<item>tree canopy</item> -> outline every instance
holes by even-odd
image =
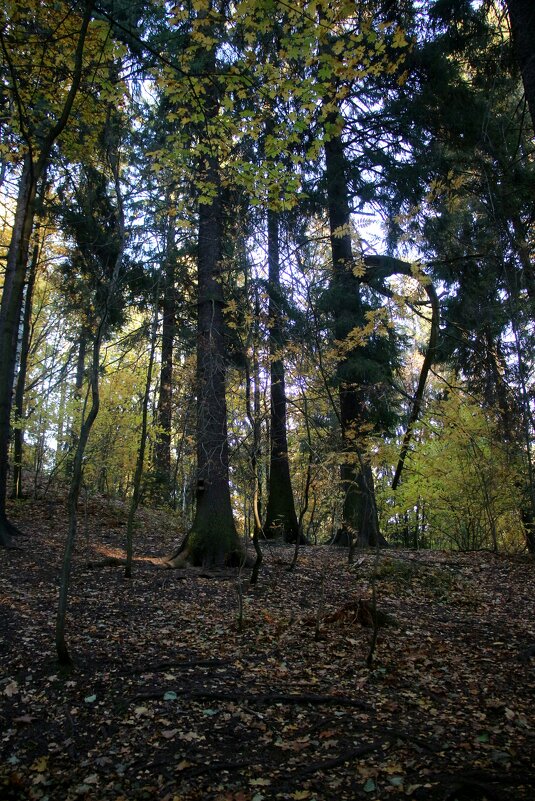
[[[532,75],[524,32],[534,20],[522,2],[436,0],[428,4],[376,0],[286,3],[267,0],[76,4],[62,0],[55,4],[7,3],[1,14],[0,47],[3,111],[0,121],[3,286],[0,319],[0,447],[0,543],[12,547],[18,536],[4,505],[13,478],[15,498],[72,482],[75,456],[98,382],[99,403],[80,460],[85,491],[130,499],[138,476],[137,502],[173,509],[183,533],[170,564],[219,564],[244,561],[249,539],[275,536],[294,543],[337,542],[350,548],[400,541],[411,545],[534,549],[535,513],[532,448],[533,225],[534,205]],[[438,525],[443,493],[468,497],[458,526],[479,527],[476,536]],[[435,447],[452,454],[447,480],[434,462]]]

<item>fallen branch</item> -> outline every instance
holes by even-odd
[[[185,661],[184,660],[167,661],[148,666],[144,665],[130,667],[128,670],[129,674],[134,673],[155,673],[169,669],[186,669],[196,667],[204,667],[208,668],[225,666],[231,664],[231,660],[202,659]]]
[[[191,761],[187,758],[188,765],[180,766],[179,770],[181,775],[187,773],[189,779],[202,774],[213,772],[228,772],[241,769],[252,766],[251,760],[243,760],[232,762],[217,762],[209,764]],[[145,769],[150,770],[164,766],[172,771],[172,765],[170,765],[168,757],[163,757],[147,764]]]
[[[297,776],[301,777],[322,771],[326,771],[365,755],[373,752],[385,744],[385,740],[380,740],[351,749],[336,757],[309,765],[297,772]]]
[[[123,557],[119,557],[109,556],[94,560],[89,560],[85,562],[85,567],[89,569],[96,569],[109,566],[125,566],[127,562],[127,559]],[[165,567],[164,563],[159,561],[153,561],[146,559],[135,558],[133,562],[141,562],[146,565],[160,569]]]
[[[233,702],[239,702],[247,704],[261,704],[318,705],[331,704],[356,708],[371,711],[372,707],[363,701],[342,696],[328,695],[291,694],[268,693],[255,695],[246,693],[234,692],[226,692],[207,690],[190,690],[181,688],[173,690],[161,687],[143,691],[132,696],[127,700],[128,704],[141,700],[156,699],[161,699],[166,692],[174,692],[176,696],[192,700],[203,700]]]
[[[190,767],[185,767],[182,772],[184,773],[187,771],[189,778],[212,772],[220,773],[226,771],[228,772],[245,768],[252,765],[251,761],[241,760],[242,761],[230,762],[222,762],[200,765],[193,765]]]
[[[107,557],[97,560],[88,560],[85,564],[85,568],[95,569],[103,567],[112,566],[122,566],[126,565],[126,558],[116,557]]]

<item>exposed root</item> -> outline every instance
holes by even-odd
[[[168,558],[164,560],[164,567],[168,569],[185,569],[188,565],[188,559],[190,556],[190,551],[188,548],[182,549],[182,547]]]
[[[355,599],[345,603],[342,607],[327,615],[322,620],[322,626],[335,624],[346,625],[358,623],[367,628],[391,626],[397,626],[398,624],[394,618],[386,613],[374,608],[372,601],[365,599]],[[316,617],[309,617],[303,621],[306,626],[316,625]]]

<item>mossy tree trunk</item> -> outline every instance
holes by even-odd
[[[268,210],[267,219],[268,224],[269,316],[270,384],[270,460],[269,489],[264,534],[268,538],[282,536],[286,542],[295,542],[299,535],[299,529],[292,488],[288,452],[287,429],[287,411],[285,381],[285,367],[283,359],[284,338],[281,306],[282,294],[280,279],[279,234],[279,215],[274,210]]]
[[[20,346],[20,357],[14,397],[14,417],[15,423],[13,439],[13,474],[12,499],[22,499],[23,495],[22,478],[22,470],[24,439],[24,399],[32,323],[33,298],[40,248],[37,241],[34,246],[31,262],[29,267],[24,300],[24,308],[22,320],[22,330]]]
[[[37,224],[32,234],[34,242],[32,256],[27,269],[26,289],[24,293],[19,353],[20,352],[13,402],[14,431],[13,436],[13,464],[12,499],[19,499],[23,498],[22,477],[22,469],[24,438],[24,405],[29,352],[32,330],[33,298],[42,245],[41,225]],[[43,174],[39,196],[36,197],[34,214],[38,217],[42,216],[47,183]]]

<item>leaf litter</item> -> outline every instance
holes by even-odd
[[[296,571],[287,571],[293,549],[266,543],[264,564],[257,587],[249,587],[243,574],[240,596],[235,573],[163,571],[159,560],[173,549],[178,535],[164,514],[142,510],[133,580],[127,581],[116,558],[124,556],[123,506],[95,498],[77,547],[68,618],[68,640],[77,669],[64,675],[55,664],[54,639],[58,573],[66,527],[64,506],[28,500],[12,514],[25,534],[20,551],[0,552],[0,669],[0,798],[49,801],[216,800],[223,801],[406,799],[446,801],[512,799],[531,801],[535,795],[535,563],[528,556],[395,551],[359,554],[355,564],[348,566],[346,552],[327,547],[301,548]],[[372,665],[367,665],[373,625],[361,612],[369,608],[373,580],[382,617]],[[119,521],[114,527],[101,525],[109,518]],[[238,627],[238,600],[244,618]]]

